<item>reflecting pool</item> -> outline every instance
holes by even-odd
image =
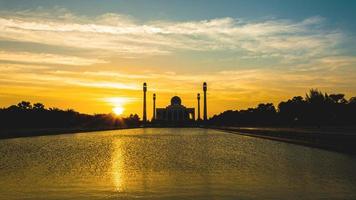
[[[356,157],[339,153],[263,139],[244,136],[214,130],[187,128],[151,128],[149,129],[133,129],[35,137],[0,140],[0,199],[187,199],[356,199]]]

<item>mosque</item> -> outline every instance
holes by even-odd
[[[170,104],[164,108],[156,108],[156,94],[153,94],[153,115],[152,120],[153,122],[170,123],[185,123],[197,121],[202,121],[200,114],[200,93],[197,94],[197,119],[195,113],[195,108],[189,108],[183,105],[180,97],[176,96],[172,97]],[[206,121],[207,119],[207,98],[206,94],[207,90],[207,84],[205,81],[203,84],[204,99],[203,106],[203,120]],[[143,85],[143,121],[147,123],[146,105],[146,101],[147,85],[145,82]]]
[[[154,120],[163,121],[186,121],[195,120],[195,109],[193,108],[188,108],[183,105],[182,105],[180,97],[176,96],[175,96],[171,98],[171,105],[170,105],[165,108],[157,108],[154,115],[156,115]]]

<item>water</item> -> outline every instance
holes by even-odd
[[[202,129],[133,129],[125,130],[24,138],[0,140],[0,199],[187,199],[356,199],[356,157],[323,150],[268,140],[232,134],[219,131]]]

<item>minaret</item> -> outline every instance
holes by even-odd
[[[156,118],[156,95],[154,92],[153,97],[153,116],[152,120],[155,120]]]
[[[201,120],[200,113],[200,93],[197,94],[198,107],[198,111],[196,112],[198,112],[198,116],[197,120],[200,121]]]
[[[204,98],[204,103],[203,118],[205,122],[207,119],[207,99],[206,94],[207,88],[207,84],[205,81],[203,84]]]
[[[143,122],[146,122],[147,121],[146,108],[146,99],[147,85],[146,83],[143,83],[143,95],[144,93],[143,100]]]

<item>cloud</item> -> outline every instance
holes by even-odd
[[[51,15],[44,11],[26,11],[0,14],[0,38],[5,40],[39,43],[43,44],[79,48],[86,50],[98,50],[105,51],[107,55],[135,56],[140,55],[163,55],[172,53],[178,50],[211,51],[237,51],[246,56],[264,57],[268,56],[284,58],[294,57],[317,56],[328,54],[327,49],[333,48],[343,40],[343,35],[340,31],[323,29],[324,18],[314,17],[300,21],[282,20],[278,19],[261,21],[253,21],[231,18],[221,18],[208,20],[179,22],[175,21],[165,21],[137,22],[131,17],[113,13],[108,13],[95,17],[78,16],[64,9],[58,9]]]
[[[52,64],[73,65],[81,66],[86,65],[90,65],[100,63],[106,63],[106,61],[98,59],[83,58],[79,57],[71,56],[59,55],[43,53],[18,52],[14,52],[0,51],[0,61],[7,61],[25,63],[31,63]]]
[[[248,93],[276,90],[282,92],[294,88],[300,88],[307,89],[310,87],[338,87],[338,85],[345,83],[352,84],[355,77],[353,74],[338,73],[328,74],[323,74],[322,77],[315,75],[321,72],[311,73],[295,72],[261,69],[254,69],[252,70],[225,70],[218,72],[208,72],[202,73],[198,76],[193,74],[181,73],[151,73],[116,71],[55,71],[47,70],[40,72],[20,72],[4,74],[0,75],[0,81],[12,80],[12,84],[28,85],[28,87],[35,85],[47,85],[65,87],[77,87],[117,91],[132,91],[136,93],[141,90],[142,82],[148,82],[150,91],[154,91],[162,93],[171,93],[173,87],[175,92],[184,93],[190,93],[193,91],[186,88],[193,88],[199,90],[202,82],[207,81],[214,91],[226,94],[231,94],[248,91]]]

